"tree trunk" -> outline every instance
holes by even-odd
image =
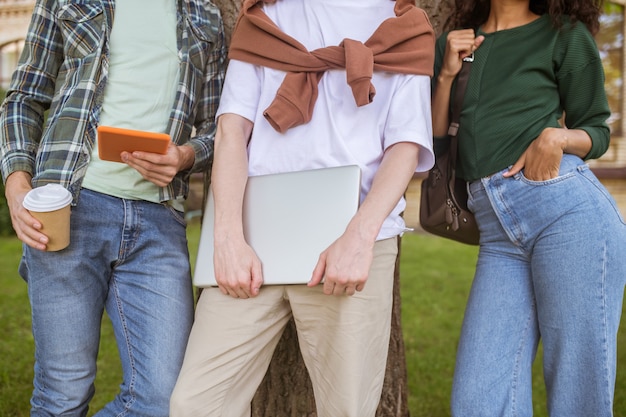
[[[429,17],[431,23],[437,35],[441,33],[446,22],[454,6],[454,0],[417,0],[417,5],[425,10]]]
[[[315,404],[311,383],[299,349],[294,320],[290,320],[275,352],[267,373],[252,402],[252,417],[316,417]],[[407,402],[408,395],[406,362],[401,322],[401,310],[399,284],[399,249],[394,278],[394,298],[390,344],[386,372],[381,400],[376,415],[378,417],[410,417]],[[452,0],[418,0],[417,4],[425,9],[437,34],[440,33],[452,7]],[[240,0],[215,0],[216,5],[220,8],[224,21],[227,41],[228,41],[239,10]]]

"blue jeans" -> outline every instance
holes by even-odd
[[[612,417],[616,364],[616,342],[626,278],[626,229],[615,202],[581,159],[572,155],[564,155],[558,178],[542,182],[529,181],[521,173],[512,178],[503,178],[501,172],[469,184],[469,206],[475,213],[481,234],[477,267],[465,314],[457,356],[452,396],[452,412],[455,417],[532,416],[531,367],[541,338],[543,348],[543,362],[549,415],[553,417]]]
[[[32,312],[32,325],[36,351],[33,395],[31,401],[31,416],[85,416],[93,393],[102,317],[105,308],[112,322],[123,369],[123,379],[117,397],[98,413],[97,417],[120,416],[166,417],[169,413],[169,398],[180,368],[193,317],[193,301],[185,222],[182,214],[165,205],[141,201],[125,200],[82,189],[78,203],[71,213],[71,242],[69,247],[59,252],[43,252],[25,246],[20,272],[27,282]]]

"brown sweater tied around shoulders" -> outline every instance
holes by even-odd
[[[413,0],[397,0],[394,9],[396,17],[385,20],[365,43],[345,38],[340,45],[321,48],[309,52],[301,43],[280,30],[263,11],[259,4],[261,0],[244,0],[232,38],[229,53],[229,58],[288,72],[274,99],[263,115],[275,129],[282,133],[292,127],[307,123],[311,120],[313,109],[318,93],[318,83],[325,71],[331,69],[346,68],[347,82],[351,87],[357,107],[371,103],[375,94],[375,89],[371,82],[373,71],[381,71],[433,76],[435,34],[425,11],[415,6]]]

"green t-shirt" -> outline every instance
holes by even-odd
[[[178,55],[176,27],[177,23],[176,2],[171,0],[135,0],[115,2],[115,18],[110,37],[109,76],[103,97],[102,110],[99,117],[99,124],[153,132],[166,132],[174,103],[179,75],[180,59]],[[94,146],[90,163],[82,184],[85,188],[121,198],[160,202],[158,186],[144,179],[139,172],[125,164],[99,160],[97,146]],[[174,203],[176,208],[182,210],[182,204]]]
[[[592,138],[592,147],[585,159],[598,158],[608,149],[610,134],[606,121],[610,114],[604,87],[604,74],[601,60],[593,37],[582,23],[573,24],[564,18],[562,29],[555,28],[547,14],[526,25],[492,33],[477,32],[486,38],[475,54],[460,119],[458,175],[467,180],[474,180],[495,173],[515,163],[535,138],[547,127],[561,127],[560,120],[565,112],[565,124],[568,128],[585,130]],[[433,88],[442,65],[447,33],[437,39]]]

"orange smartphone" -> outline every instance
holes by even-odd
[[[166,134],[106,126],[97,126],[98,140],[98,152],[100,159],[115,162],[122,162],[120,154],[124,151],[130,152],[137,151],[142,151],[161,154],[165,154],[167,150],[170,140],[170,136]]]

